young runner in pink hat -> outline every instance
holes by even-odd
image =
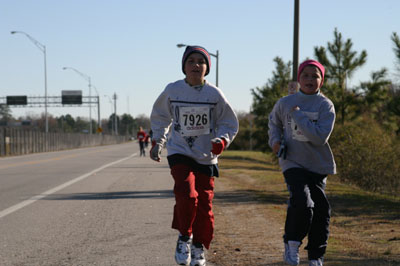
[[[329,234],[330,212],[330,205],[325,193],[327,174],[336,174],[336,165],[328,141],[333,129],[335,120],[335,112],[333,103],[319,91],[324,81],[325,69],[321,64],[314,60],[308,60],[299,65],[298,78],[300,85],[300,92],[281,98],[275,105],[269,117],[269,144],[275,153],[280,154],[279,162],[290,194],[285,225],[284,242],[285,251],[283,260],[291,265],[299,265],[299,248],[304,238],[308,235],[308,243],[306,247],[310,266],[322,266]]]

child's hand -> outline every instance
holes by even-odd
[[[211,140],[212,146],[211,152],[216,155],[220,155],[224,149],[226,145],[226,140],[222,138],[215,138]]]
[[[275,154],[277,154],[279,152],[280,146],[281,144],[279,140],[278,142],[274,143],[272,149]]]
[[[154,160],[155,161],[160,162],[161,160],[161,158],[160,157],[163,145],[161,143],[157,143],[154,139],[152,142],[152,147],[150,151],[150,158]]]

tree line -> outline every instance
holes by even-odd
[[[377,69],[371,73],[370,79],[352,87],[348,87],[348,80],[367,62],[368,54],[365,50],[358,52],[353,50],[353,43],[351,39],[344,39],[341,33],[335,28],[333,41],[327,43],[326,47],[322,46],[314,46],[314,59],[322,63],[326,69],[324,85],[321,90],[334,103],[336,111],[336,124],[329,143],[332,148],[338,167],[339,177],[344,181],[358,185],[370,190],[394,193],[400,192],[400,88],[399,84],[400,72],[400,40],[398,34],[394,31],[390,37],[393,47],[396,73],[391,78],[387,68]],[[268,145],[268,116],[277,100],[288,94],[288,85],[291,80],[292,62],[286,62],[279,56],[274,58],[275,67],[270,78],[264,86],[251,89],[253,100],[251,114],[239,114],[240,124],[240,131],[232,147],[237,149],[250,148],[267,152],[271,151]]]
[[[66,133],[89,133],[90,129],[90,123],[92,123],[92,133],[94,134],[98,133],[98,128],[101,128],[103,134],[115,135],[113,134],[128,136],[135,136],[140,126],[146,129],[150,130],[150,119],[145,114],[139,115],[134,118],[130,114],[124,114],[115,116],[113,113],[108,119],[102,119],[99,126],[97,121],[93,120],[90,122],[87,118],[79,116],[75,118],[69,114],[63,115],[56,117],[50,114],[48,116],[49,132]],[[43,132],[45,131],[45,118],[44,114],[37,116],[29,116],[14,118],[9,107],[6,105],[0,105],[0,126],[16,126],[36,130]]]

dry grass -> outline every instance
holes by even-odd
[[[269,155],[257,152],[225,151],[220,160],[221,178],[217,180],[217,186],[215,203],[216,217],[216,236],[213,245],[213,256],[209,259],[217,265],[281,265],[281,252],[283,227],[286,211],[286,202],[288,195],[281,172]],[[372,193],[340,183],[336,177],[330,176],[328,180],[327,193],[332,206],[331,233],[325,260],[327,265],[400,265],[400,197],[390,197]],[[303,250],[301,254],[303,260],[306,256]]]

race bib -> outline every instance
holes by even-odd
[[[207,105],[206,107],[180,107],[179,110],[180,117],[179,119],[181,127],[181,135],[186,136],[196,136],[208,134],[210,133],[210,109]]]
[[[292,117],[291,120],[291,124],[292,134],[292,138],[295,140],[302,141],[304,142],[309,141],[299,128],[293,119]],[[303,111],[303,112],[313,123],[317,122],[318,118],[318,112],[307,112]]]

